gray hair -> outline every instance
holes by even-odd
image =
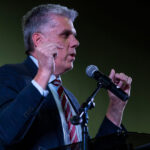
[[[29,52],[33,51],[34,47],[32,39],[32,34],[36,32],[40,32],[41,29],[40,29],[42,25],[44,25],[49,22],[50,23],[52,23],[52,19],[51,18],[47,18],[47,15],[58,15],[63,16],[69,18],[73,23],[75,19],[78,15],[78,12],[72,9],[67,8],[67,7],[56,4],[42,4],[44,5],[40,5],[36,7],[35,7],[29,11],[24,15],[22,20],[22,24],[24,39],[24,43],[26,51],[26,54],[29,54]]]

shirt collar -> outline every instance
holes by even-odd
[[[53,73],[50,77],[48,84],[49,83],[50,83],[56,79],[60,80],[61,82],[61,77],[59,76],[60,77],[56,77]],[[32,55],[28,56],[30,57],[34,64],[38,67],[38,60],[34,57]]]

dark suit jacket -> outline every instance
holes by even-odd
[[[20,64],[10,65],[5,65],[0,68],[0,145],[0,149],[9,150],[45,150],[56,147],[64,145],[63,137],[63,133],[59,113],[54,99],[50,90],[47,97],[43,97],[36,88],[32,85],[31,81],[37,73],[37,68],[30,58],[28,57],[24,62]],[[97,135],[98,136],[109,134],[116,132],[119,128],[114,125],[106,118],[105,118]],[[66,88],[65,91],[72,105],[77,113],[80,106],[78,102],[71,92],[70,93]]]

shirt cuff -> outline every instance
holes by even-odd
[[[118,134],[122,134],[127,133],[127,130],[126,129],[122,124],[121,127],[119,127],[114,124],[105,116],[105,117],[102,123],[98,133],[97,135],[98,137],[101,136],[105,136],[111,134],[117,133]]]
[[[46,97],[49,93],[49,91],[48,90],[44,90],[35,80],[33,80],[30,82],[34,85],[32,86],[35,86],[42,96]]]

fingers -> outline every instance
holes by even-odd
[[[114,82],[115,76],[115,71],[116,70],[112,69],[109,75],[109,78],[112,79],[113,83]]]
[[[42,44],[36,48],[40,51],[49,50],[57,49],[61,49],[64,47],[62,45],[55,43],[44,43]]]
[[[64,48],[61,44],[57,43],[51,43],[47,41],[43,41],[45,42],[40,43],[35,49],[34,53],[36,57],[37,61],[38,59],[39,69],[49,71],[52,73],[54,72],[55,68],[55,62],[54,60],[56,59],[58,52],[58,50]]]
[[[36,47],[40,50],[53,47],[61,49],[63,49],[63,46],[57,43],[44,43],[40,44],[40,46]]]
[[[132,80],[132,78],[123,73],[115,73],[115,71],[116,70],[112,69],[109,76],[112,80],[114,84],[116,84],[118,88],[120,88],[129,95],[130,95],[131,86]]]
[[[115,82],[114,83],[118,85],[120,87],[125,87],[127,85],[131,85],[132,79],[132,78],[123,73],[116,73],[115,76]]]
[[[43,42],[45,43],[42,43],[37,47],[36,48],[37,51],[48,57],[53,57],[54,59],[58,56],[57,55],[59,49],[63,49],[64,48],[61,44],[55,43]]]
[[[130,77],[128,77],[127,83],[130,84],[132,83],[132,78]]]

